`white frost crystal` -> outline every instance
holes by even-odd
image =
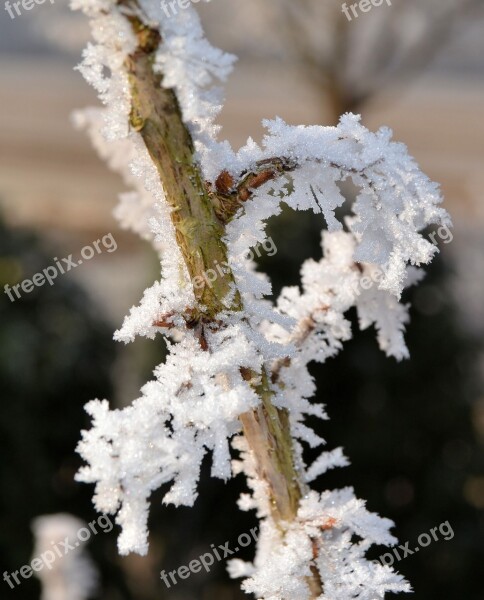
[[[258,550],[253,564],[232,561],[230,575],[247,577],[242,589],[266,600],[304,600],[311,597],[307,577],[319,571],[324,590],[319,600],[375,600],[390,592],[409,591],[409,586],[390,568],[366,560],[365,553],[372,544],[393,545],[396,540],[389,534],[390,522],[368,512],[350,489],[305,494],[296,517],[283,536],[272,520],[265,482],[257,477],[254,460],[242,437],[239,417],[261,402],[242,371],[271,374],[274,404],[288,410],[301,479],[308,483],[333,468],[349,464],[341,448],[326,451],[307,469],[303,462],[303,446],[319,447],[325,443],[306,423],[307,415],[327,419],[323,404],[309,402],[316,389],[307,365],[313,361],[323,362],[338,353],[353,334],[346,313],[355,306],[362,329],[374,324],[380,349],[399,360],[408,356],[403,336],[409,309],[398,301],[404,288],[420,280],[419,266],[429,263],[437,249],[424,235],[428,225],[450,223],[437,187],[422,174],[404,146],[393,142],[388,128],[371,134],[355,115],[345,114],[337,127],[292,127],[279,119],[264,122],[268,131],[260,147],[252,140],[235,153],[226,142],[218,142],[215,120],[222,103],[216,85],[229,74],[234,58],[212,47],[204,37],[196,11],[190,6],[168,19],[158,1],[138,0],[150,24],[159,26],[163,38],[153,67],[163,74],[163,85],[175,90],[204,178],[212,184],[224,170],[236,181],[274,160],[285,166],[277,177],[254,190],[226,227],[228,259],[245,310],[219,314],[216,328],[205,327],[205,349],[195,328],[188,325],[184,315],[200,308],[176,239],[163,187],[140,134],[129,128],[130,99],[125,63],[136,44],[121,6],[113,0],[74,0],[73,5],[90,16],[95,44],[86,49],[80,71],[97,90],[106,107],[77,114],[77,124],[88,129],[101,156],[122,175],[132,191],[121,196],[117,215],[122,225],[129,227],[151,242],[161,258],[161,279],[146,290],[139,306],[133,308],[115,337],[127,343],[140,335],[152,338],[165,331],[169,348],[168,359],[154,370],[154,379],[143,387],[140,397],[124,410],[110,410],[107,401],[92,401],[86,406],[94,425],[84,433],[78,448],[86,463],[77,478],[96,485],[95,504],[99,511],[115,514],[122,531],[119,540],[120,553],[147,553],[149,496],[164,483],[172,484],[163,502],[190,505],[195,501],[201,463],[206,452],[212,453],[212,476],[225,479],[243,471],[247,477],[253,494],[240,497],[241,509],[256,509],[262,521]],[[322,236],[322,258],[303,263],[301,287],[285,288],[273,306],[264,298],[272,291],[270,282],[247,257],[248,249],[266,241],[266,220],[280,213],[282,202],[296,210],[312,210],[327,227]],[[356,198],[343,222],[336,211],[345,201],[340,185],[349,179],[356,188]],[[241,454],[236,461],[231,456],[230,441]],[[161,318],[169,321],[170,329],[159,327]]]

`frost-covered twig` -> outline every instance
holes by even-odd
[[[89,403],[87,409],[93,418],[93,428],[85,432],[78,448],[88,464],[79,474],[80,480],[96,483],[95,504],[100,511],[116,513],[121,529],[119,551],[146,553],[148,545],[147,519],[150,493],[165,483],[173,483],[163,502],[190,505],[195,501],[201,463],[207,451],[212,451],[212,475],[224,479],[243,471],[253,492],[240,499],[241,509],[255,508],[262,521],[260,542],[254,564],[232,563],[230,574],[247,576],[242,588],[260,598],[346,600],[351,597],[368,600],[410,588],[390,568],[368,562],[363,555],[372,544],[393,544],[389,522],[369,513],[350,489],[320,494],[309,491],[309,482],[331,468],[348,464],[340,448],[326,453],[306,469],[302,443],[317,447],[324,441],[304,423],[308,414],[326,418],[323,406],[309,402],[316,389],[307,368],[309,361],[323,361],[337,353],[352,335],[345,313],[355,305],[363,328],[375,323],[381,348],[399,359],[407,355],[403,335],[408,310],[398,302],[403,287],[419,280],[415,267],[430,261],[436,249],[421,233],[430,224],[448,221],[436,186],[423,176],[403,146],[393,143],[388,129],[370,134],[353,114],[344,116],[338,127],[290,127],[280,120],[265,123],[268,131],[261,147],[251,140],[237,153],[218,139],[214,121],[221,104],[214,83],[226,77],[234,60],[206,42],[196,13],[192,6],[169,19],[153,0],[72,0],[89,15],[96,44],[87,47],[80,70],[97,89],[106,107],[78,114],[77,123],[88,128],[100,152],[136,191],[122,196],[117,214],[121,221],[151,241],[161,257],[162,278],[146,291],[139,306],[133,308],[115,338],[129,343],[136,336],[166,335],[170,352],[165,363],[157,367],[154,380],[143,387],[141,397],[123,411],[110,411],[106,401]],[[302,268],[302,288],[286,288],[274,307],[263,298],[270,292],[270,281],[247,259],[247,250],[266,239],[265,222],[280,212],[282,201],[294,208],[322,213],[329,229],[323,235],[323,257],[319,262],[307,261]],[[334,212],[343,202],[338,183],[350,178],[359,190],[351,215],[341,224]],[[211,269],[219,275],[210,285],[204,275]],[[232,461],[230,442],[240,457]],[[368,287],[364,281],[371,278],[378,284]]]
[[[161,86],[161,76],[152,69],[152,60],[160,42],[158,31],[144,25],[134,4],[121,2],[119,7],[129,6],[128,18],[137,37],[137,48],[129,54],[126,64],[132,102],[129,118],[133,130],[139,131],[161,180],[166,198],[172,209],[171,217],[176,233],[176,240],[183,256],[187,274],[192,281],[214,265],[227,263],[226,249],[222,239],[224,232],[215,215],[211,200],[192,157],[192,141],[182,118],[174,92]],[[277,519],[291,519],[297,510],[300,492],[291,454],[291,440],[284,411],[273,408],[266,375],[257,374],[241,363],[239,379],[251,390],[250,396],[258,395],[261,399],[260,405],[240,416],[245,426],[247,438],[251,441],[259,457],[272,500]],[[183,311],[171,312],[172,318],[185,319],[184,326],[199,343],[200,354],[209,349],[207,336],[224,327],[217,317],[227,311],[241,311],[241,302],[231,273],[228,269],[212,286],[204,285],[197,298],[198,306],[190,306],[189,299]],[[162,324],[159,317],[153,320],[152,327]]]

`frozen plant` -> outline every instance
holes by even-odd
[[[323,404],[309,401],[316,392],[307,364],[334,356],[352,335],[346,312],[356,306],[362,329],[374,324],[380,347],[398,360],[408,356],[403,337],[409,307],[398,303],[403,288],[419,281],[418,267],[429,262],[437,248],[422,235],[430,224],[449,224],[437,187],[422,174],[403,146],[393,142],[388,128],[371,134],[355,115],[345,114],[337,127],[292,127],[279,119],[265,122],[266,134],[260,146],[250,139],[238,152],[219,140],[215,119],[222,105],[218,84],[228,76],[235,58],[211,46],[205,38],[195,9],[191,5],[168,19],[156,0],[72,0],[73,9],[82,9],[90,19],[94,40],[86,49],[80,71],[97,90],[104,106],[77,114],[77,124],[88,129],[100,154],[123,176],[132,191],[122,195],[116,217],[152,243],[161,258],[161,276],[132,309],[114,338],[128,343],[138,336],[166,336],[170,353],[132,404],[123,410],[110,410],[107,400],[87,404],[94,426],[84,433],[78,450],[88,464],[79,472],[78,480],[97,484],[94,499],[97,510],[118,515],[120,553],[147,553],[149,497],[161,485],[171,483],[163,502],[189,506],[194,504],[202,459],[210,452],[213,476],[226,480],[239,472],[246,475],[251,492],[240,497],[240,509],[257,511],[262,530],[254,563],[232,562],[228,565],[231,576],[244,578],[243,589],[257,598],[275,600],[375,600],[390,592],[409,592],[410,586],[390,568],[367,560],[364,553],[374,544],[392,545],[391,522],[369,512],[351,489],[315,493],[308,484],[329,469],[349,464],[341,449],[325,452],[308,468],[304,461],[304,446],[319,447],[325,442],[306,424],[307,415],[327,419]],[[285,288],[274,306],[266,299],[272,284],[248,258],[248,250],[266,240],[266,220],[280,213],[282,202],[297,210],[312,210],[327,226],[322,237],[322,259],[303,263],[301,287]],[[349,179],[359,189],[349,217],[341,223],[334,212],[344,201],[338,185]],[[218,273],[214,281],[205,277],[208,271]]]

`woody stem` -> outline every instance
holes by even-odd
[[[192,138],[182,118],[181,110],[175,92],[162,86],[162,76],[154,71],[154,60],[161,38],[159,32],[145,23],[136,0],[118,0],[118,6],[137,10],[125,11],[139,45],[126,61],[132,103],[130,125],[139,132],[157,170],[171,209],[171,217],[176,233],[176,239],[191,279],[206,282],[201,286],[194,286],[196,297],[202,309],[203,319],[214,322],[222,311],[240,312],[244,310],[242,299],[236,288],[234,276],[228,267],[210,286],[202,276],[217,264],[227,264],[227,249],[223,241],[225,226],[216,213],[211,195],[207,189],[198,166],[195,162]],[[260,399],[259,407],[240,417],[245,437],[256,461],[258,473],[267,485],[273,521],[284,531],[284,523],[295,520],[303,489],[303,485],[295,467],[293,447],[287,411],[276,408],[272,401],[273,394],[267,373],[263,370],[262,374],[247,373]],[[321,592],[321,586],[316,575],[311,583],[315,599]],[[224,304],[230,296],[230,306]]]

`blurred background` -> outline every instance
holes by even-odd
[[[198,6],[212,42],[241,57],[227,87],[227,102],[220,118],[224,135],[235,147],[262,136],[261,119],[279,116],[291,123],[334,125],[344,111],[361,112],[366,127],[390,126],[430,177],[442,184],[446,207],[454,219],[453,239],[438,240],[441,251],[421,286],[407,295],[414,308],[407,336],[412,359],[401,364],[378,352],[373,332],[358,332],[339,357],[313,370],[319,386],[318,400],[326,403],[332,421],[318,426],[329,447],[343,446],[353,465],[320,478],[319,488],[353,485],[370,509],[395,520],[398,539],[414,548],[417,537],[448,520],[456,535],[451,541],[438,541],[396,565],[412,584],[416,600],[483,600],[484,524],[484,255],[484,119],[484,3],[480,0],[395,0],[348,20],[339,0],[238,0],[214,0]],[[138,341],[126,348],[112,342],[112,332],[142,293],[159,275],[155,254],[134,235],[120,230],[112,215],[122,183],[99,161],[85,136],[74,129],[69,119],[73,110],[97,103],[95,95],[74,69],[89,35],[85,19],[70,13],[65,0],[37,5],[12,19],[7,11],[0,10],[0,282],[11,286],[109,233],[117,240],[117,252],[99,254],[92,261],[12,303],[3,292],[0,298],[0,573],[11,572],[30,561],[34,547],[30,522],[39,515],[66,512],[91,522],[96,516],[91,503],[92,488],[72,481],[80,462],[74,451],[81,429],[89,425],[82,407],[91,398],[109,398],[114,407],[129,403],[163,357],[162,343]],[[232,541],[255,525],[254,515],[239,512],[235,504],[244,482],[236,479],[225,486],[203,474],[200,498],[193,510],[161,507],[161,493],[153,495],[151,550],[147,558],[117,556],[115,531],[94,536],[89,548],[101,575],[98,600],[235,600],[245,597],[219,563],[210,573],[197,574],[167,590],[158,573],[178,568],[216,545]],[[320,257],[320,221],[313,215],[287,212],[269,229],[278,249],[276,256],[262,258],[262,267],[272,275],[276,294],[282,285],[297,283],[300,263],[309,256]],[[0,598],[39,599],[41,586],[32,577],[13,590],[0,581]]]

